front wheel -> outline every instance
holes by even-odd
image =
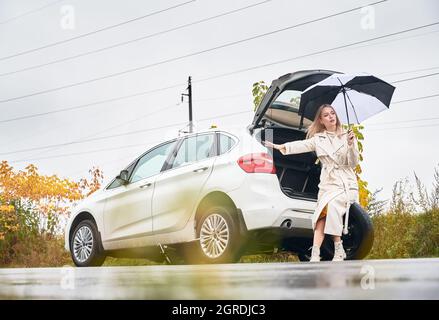
[[[72,235],[70,246],[72,259],[76,266],[81,267],[96,266],[100,266],[104,263],[105,259],[105,255],[102,251],[101,246],[99,240],[98,231],[96,226],[94,222],[90,220],[84,220],[79,223],[76,227]]]
[[[197,233],[197,240],[185,246],[184,253],[184,258],[187,263],[226,263],[237,262],[240,258],[240,250],[241,246],[240,241],[239,227],[232,210],[230,208],[219,206],[214,206],[207,209],[201,218],[197,222],[196,235]]]

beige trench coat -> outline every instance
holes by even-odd
[[[314,231],[318,219],[323,208],[328,204],[324,233],[332,235],[341,236],[342,232],[347,234],[348,215],[346,216],[344,228],[343,227],[343,215],[348,212],[351,203],[355,202],[359,203],[359,191],[358,184],[354,170],[359,160],[359,153],[355,137],[352,145],[348,147],[347,136],[347,131],[343,130],[342,134],[338,138],[334,133],[326,131],[317,133],[309,139],[289,142],[285,143],[286,151],[281,153],[285,155],[290,154],[295,154],[315,151],[317,156],[321,163],[322,167],[321,171],[317,204],[312,220],[312,226]],[[329,136],[333,137],[331,142]]]

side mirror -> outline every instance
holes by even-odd
[[[129,182],[128,179],[128,170],[122,170],[118,176],[117,175],[116,179],[121,180],[124,185],[128,183]]]

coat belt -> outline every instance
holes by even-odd
[[[328,165],[326,164],[322,166],[327,169],[333,169],[346,168],[350,168],[350,166],[348,165],[332,164]]]

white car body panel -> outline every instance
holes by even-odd
[[[152,205],[153,221],[153,227],[154,233],[170,232],[177,231],[183,228],[191,217],[200,194],[201,190],[211,174],[215,157],[211,157],[201,161],[165,171],[160,174],[157,178],[155,186]]]
[[[233,138],[235,145],[226,153],[194,163],[168,170],[149,178],[124,186],[109,190],[101,190],[79,205],[70,219],[66,228],[65,247],[69,250],[69,232],[73,219],[81,212],[89,212],[94,218],[101,236],[102,244],[105,250],[130,248],[161,244],[172,244],[196,240],[195,225],[195,216],[198,206],[205,196],[213,192],[222,192],[227,194],[241,212],[247,229],[254,230],[262,228],[279,227],[285,220],[290,219],[293,225],[299,228],[312,229],[311,219],[317,201],[290,198],[283,193],[276,175],[267,173],[247,173],[238,166],[237,159],[243,155],[255,152],[266,152],[266,148],[262,145],[246,130],[216,130]],[[139,188],[147,182],[152,183],[149,187]],[[192,171],[204,167],[209,168],[200,172]]]
[[[107,195],[104,210],[104,228],[101,236],[103,241],[112,241],[129,237],[136,237],[152,233],[152,219],[151,202],[156,176],[141,180],[131,184],[125,185],[115,189],[105,190]]]

